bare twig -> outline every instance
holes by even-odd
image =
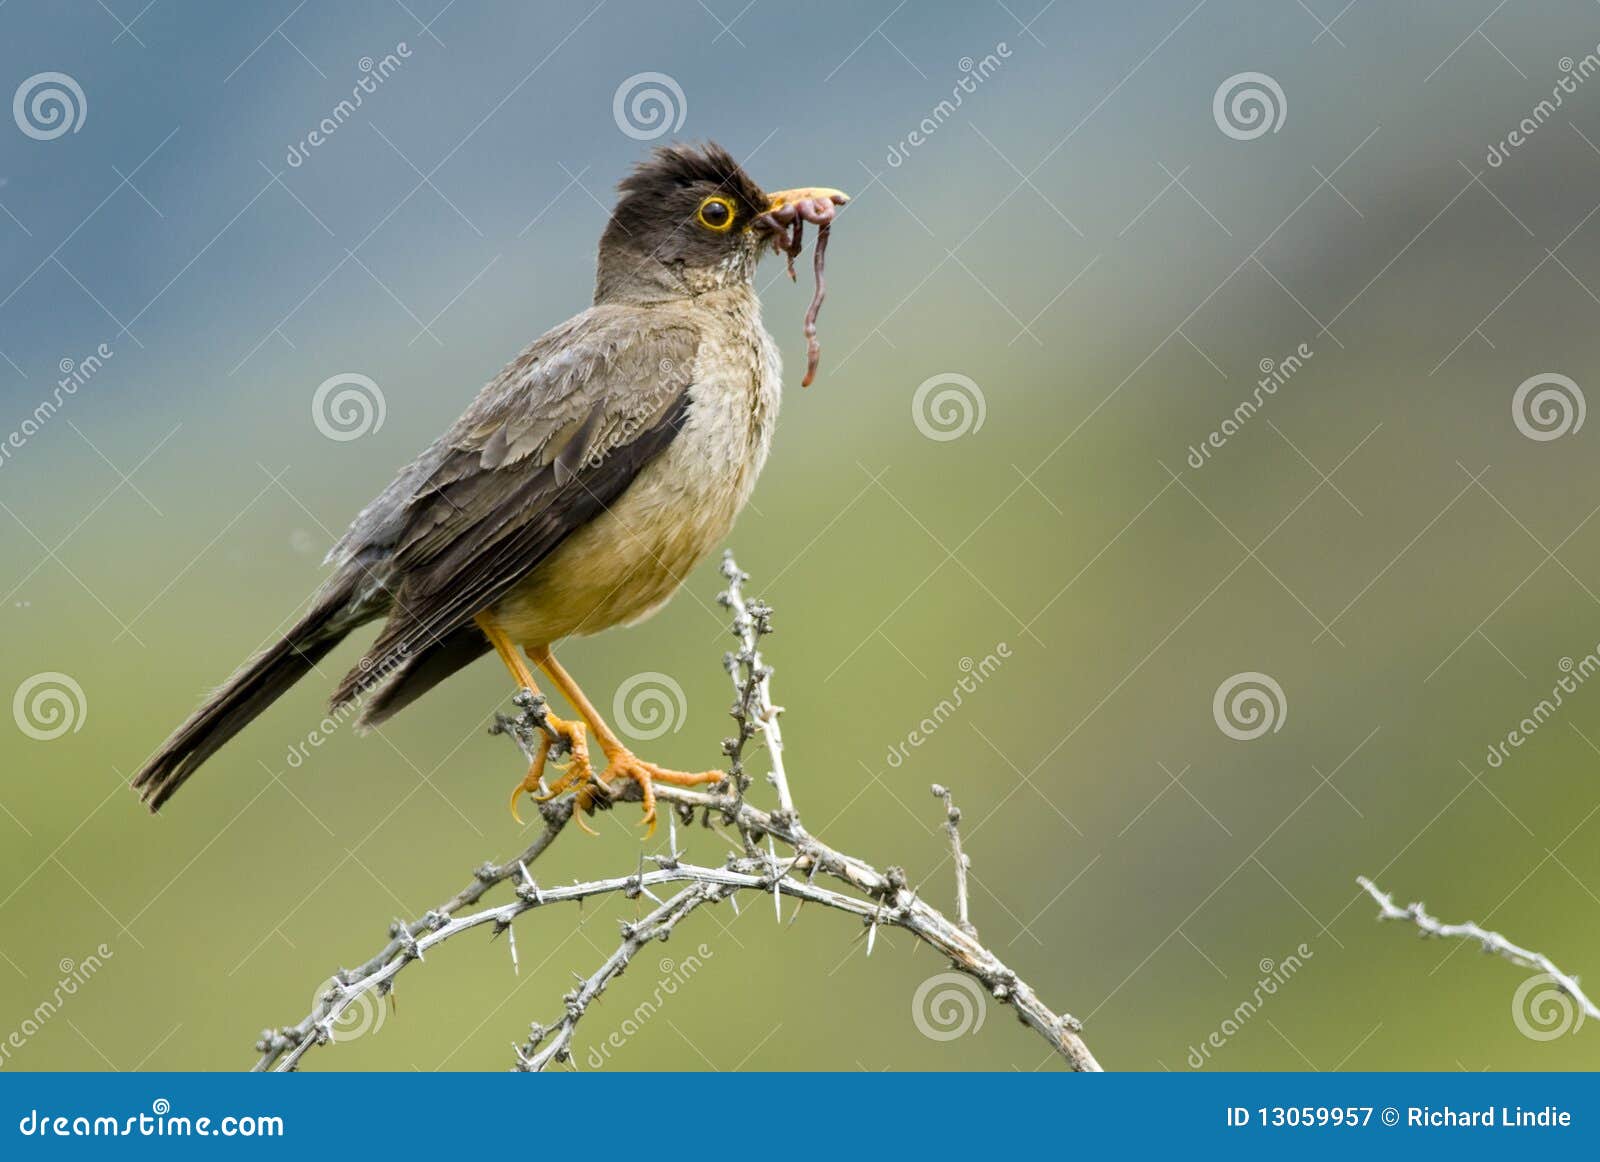
[[[678,893],[637,923],[623,923],[621,944],[596,972],[564,997],[566,1014],[551,1028],[535,1023],[526,1042],[516,1048],[516,1069],[525,1072],[541,1072],[553,1061],[569,1061],[571,1043],[579,1020],[612,980],[621,975],[636,954],[651,939],[667,939],[674,927],[696,907],[716,900],[736,889],[698,882]]]
[[[740,640],[741,649],[724,660],[733,680],[737,697],[733,713],[741,728],[740,747],[749,736],[748,728],[753,716],[754,728],[763,733],[769,755],[770,779],[776,789],[780,811],[798,825],[798,817],[786,774],[779,717],[783,708],[773,703],[770,691],[771,668],[763,662],[759,647],[760,638],[771,632],[771,607],[762,602],[746,602],[741,589],[748,576],[739,569],[729,550],[724,556],[721,570],[728,583],[727,588],[719,597],[721,603],[734,612],[733,633]]]
[[[379,988],[379,996],[386,995],[392,973],[378,980],[379,973],[390,965],[407,963],[420,949],[419,940],[446,927],[454,913],[479,901],[490,889],[519,873],[546,851],[570,820],[574,805],[571,797],[539,805],[545,827],[520,855],[500,865],[485,863],[474,871],[472,881],[443,904],[410,923],[391,923],[388,943],[372,958],[353,969],[339,969],[329,990],[322,995],[311,1012],[296,1025],[275,1030],[265,1029],[255,1047],[261,1056],[252,1069],[263,1071],[288,1054],[278,1068],[293,1068],[311,1045],[328,1041],[337,1018],[367,988]]]
[[[945,829],[950,839],[955,870],[958,925],[970,936],[977,937],[977,928],[970,922],[969,909],[968,875],[970,861],[963,851],[959,829],[962,812],[954,805],[950,790],[939,784],[933,784],[930,789],[934,795],[943,799],[946,809]]]
[[[1447,924],[1428,914],[1421,902],[1411,903],[1402,908],[1396,905],[1391,897],[1365,876],[1357,876],[1357,883],[1379,904],[1379,920],[1401,920],[1414,924],[1422,935],[1443,938],[1460,938],[1475,941],[1486,952],[1500,956],[1522,967],[1535,968],[1546,974],[1557,987],[1579,1005],[1587,1017],[1600,1018],[1600,1011],[1581,989],[1577,978],[1564,973],[1545,955],[1516,945],[1498,932],[1486,930],[1474,922]]]
[[[633,899],[643,894],[659,905],[642,919],[624,925],[618,948],[565,999],[565,1014],[553,1026],[533,1025],[530,1037],[517,1049],[515,1068],[532,1072],[569,1059],[577,1026],[593,1001],[625,970],[648,939],[665,939],[692,911],[748,891],[784,895],[856,916],[868,928],[869,944],[880,926],[904,929],[948,957],[955,968],[981,982],[996,999],[1008,1004],[1077,1071],[1100,1070],[1073,1017],[1050,1010],[1027,983],[979,941],[967,913],[966,860],[959,847],[959,813],[945,792],[948,829],[958,861],[958,918],[955,922],[917,896],[898,867],[883,870],[828,846],[801,827],[783,764],[777,714],[757,644],[770,629],[770,607],[743,599],[740,587],[746,578],[729,555],[722,569],[730,584],[722,603],[734,612],[734,631],[742,647],[726,661],[737,692],[732,712],[741,734],[723,744],[736,776],[712,792],[665,785],[656,786],[657,799],[672,810],[671,853],[649,857],[656,868],[616,877],[541,889],[527,868],[552,845],[575,809],[572,795],[540,806],[546,828],[520,856],[504,864],[482,866],[466,889],[412,923],[396,923],[384,948],[356,969],[341,971],[307,1016],[294,1026],[264,1032],[255,1069],[293,1070],[312,1046],[332,1041],[339,1017],[365,995],[387,996],[397,976],[431,949],[464,932],[486,926],[497,936],[525,913],[544,906],[612,895]],[[706,825],[735,829],[741,841],[721,868],[684,863],[677,849],[675,824],[699,816]],[[745,800],[748,780],[737,776],[745,742],[758,730],[766,739],[779,806],[769,814]],[[535,732],[543,727],[543,701],[520,695],[521,717],[497,719],[496,732],[509,734],[526,755],[534,746]],[[463,914],[493,886],[515,878],[514,900]],[[593,804],[600,809],[640,799],[640,788],[630,780]],[[677,882],[688,885],[663,902],[652,888]],[[838,882],[844,891],[815,883],[819,874]],[[781,859],[774,846],[781,843],[790,851]]]

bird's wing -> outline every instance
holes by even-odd
[[[392,602],[391,619],[363,662],[421,652],[498,600],[565,538],[616,500],[647,462],[669,444],[684,418],[700,333],[681,316],[656,308],[594,307],[536,341],[481,392],[461,418],[362,513],[331,557],[380,561]],[[346,678],[335,701],[359,692],[364,683]]]

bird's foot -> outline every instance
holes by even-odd
[[[643,812],[642,824],[647,828],[646,836],[653,834],[656,824],[656,798],[653,784],[657,782],[675,786],[692,786],[717,783],[726,779],[726,772],[719,770],[686,772],[669,769],[641,759],[625,748],[619,747],[607,753],[606,782],[595,780],[584,786],[578,797],[578,807],[591,811],[601,795],[614,799],[618,792],[612,787],[619,778],[631,779],[639,785],[642,794]]]
[[[509,804],[512,815],[520,823],[519,800],[525,794],[542,803],[557,797],[575,785],[588,782],[592,777],[592,767],[589,759],[584,724],[547,713],[545,722],[549,729],[540,733],[538,748],[529,769],[521,781],[514,787]],[[562,775],[548,786],[542,777],[553,746],[551,733],[564,745],[566,756]],[[589,830],[580,820],[579,825]]]

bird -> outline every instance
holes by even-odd
[[[655,783],[690,786],[718,783],[725,771],[675,771],[639,758],[620,740],[552,650],[555,642],[641,621],[664,606],[689,573],[730,531],[768,457],[781,395],[780,353],[763,322],[753,276],[767,250],[788,251],[791,271],[803,220],[825,227],[849,196],[830,187],[800,187],[767,194],[724,147],[712,143],[659,146],[624,177],[598,246],[593,304],[531,343],[477,394],[455,424],[405,466],[357,516],[323,562],[333,569],[295,625],[238,669],[185,720],[137,772],[132,784],[152,812],[158,811],[212,755],[321,662],[352,630],[381,619],[382,629],[331,694],[334,713],[360,702],[359,726],[377,726],[492,649],[520,689],[542,699],[529,660],[572,707],[571,720],[549,711],[529,768],[510,796],[513,815],[523,793],[545,800],[574,787],[588,811],[632,780],[640,786],[646,827],[655,828]],[[548,786],[542,778],[553,747],[567,756],[565,772]],[[605,776],[595,773],[590,736],[606,757]]]

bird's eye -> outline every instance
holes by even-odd
[[[730,228],[734,220],[734,210],[732,204],[728,199],[718,196],[712,196],[707,198],[700,204],[697,215],[699,221],[704,227],[717,232],[724,232]]]

